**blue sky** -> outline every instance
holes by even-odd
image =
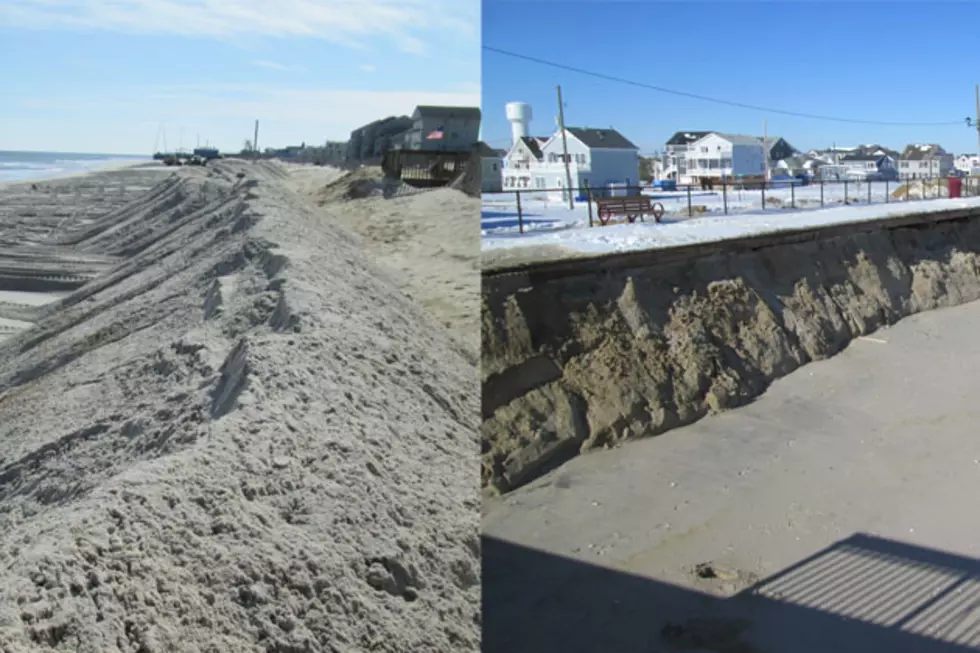
[[[252,133],[254,119],[261,119],[259,147],[346,139],[351,130],[371,120],[393,114],[410,113],[417,104],[478,105],[480,12],[478,0],[57,0],[0,0],[0,61],[3,66],[3,100],[0,104],[0,149],[150,154],[165,133],[168,147],[194,147],[198,138],[226,150],[237,150]]]
[[[977,151],[977,134],[962,121],[975,113],[974,84],[980,81],[980,56],[976,47],[980,3],[831,1],[718,2],[483,0],[483,45],[660,87],[775,109],[871,121],[898,122],[954,122],[939,126],[882,126],[823,121],[730,107],[598,79],[484,51],[482,78],[484,137],[493,147],[506,147],[511,137],[503,106],[510,101],[528,101],[535,112],[530,131],[535,135],[552,133],[557,112],[555,84],[561,84],[568,126],[615,127],[647,153],[660,148],[669,136],[679,130],[712,130],[761,135],[765,119],[769,135],[781,135],[799,149],[877,142],[898,149],[911,142],[937,142],[953,152]]]

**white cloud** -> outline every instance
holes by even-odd
[[[366,72],[372,72],[376,71],[376,66],[375,66],[371,64],[364,64],[360,66],[359,65],[359,69]]]
[[[306,70],[302,66],[281,64],[277,62],[265,60],[255,60],[251,62],[254,66],[271,70],[295,72]]]
[[[91,30],[142,34],[162,34],[229,39],[258,36],[316,38],[356,48],[365,48],[379,39],[390,41],[404,53],[427,54],[429,39],[422,36],[434,31],[466,37],[478,37],[479,2],[474,0],[3,0],[0,4],[0,26],[34,29],[58,29]]]

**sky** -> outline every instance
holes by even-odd
[[[0,0],[0,59],[3,100],[0,104],[0,149],[149,155],[158,150],[209,144],[225,151],[238,151],[253,133],[255,119],[260,119],[259,147],[346,140],[352,129],[387,115],[410,114],[418,104],[479,106],[480,0]]]
[[[764,2],[529,0],[483,0],[483,137],[492,147],[507,148],[511,140],[504,110],[506,102],[523,101],[532,105],[531,135],[551,135],[558,111],[555,85],[562,85],[566,125],[577,127],[614,127],[646,153],[662,150],[666,140],[677,131],[698,130],[760,135],[781,136],[798,149],[877,143],[899,150],[909,143],[937,143],[953,153],[977,152],[977,130],[966,126],[965,117],[975,115],[975,84],[980,82],[980,55],[976,47],[980,3],[928,1],[811,1],[779,0]],[[489,51],[488,47],[646,85],[628,85]],[[897,126],[847,123],[779,114],[776,110],[874,122],[948,124]],[[649,89],[648,85],[758,107],[766,110],[735,107]]]

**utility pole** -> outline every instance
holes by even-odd
[[[564,120],[562,95],[560,85],[557,85],[557,91],[559,114],[559,127],[562,137],[563,157],[566,175],[566,191],[568,195],[568,199],[569,209],[574,209],[571,175],[570,172],[570,165],[567,147],[567,139]]]
[[[975,92],[976,114],[977,123],[976,124],[978,144],[977,156],[980,160],[980,84],[975,85]],[[971,169],[971,175],[973,172]]]
[[[255,155],[258,155],[258,140],[259,122],[256,118],[254,127],[253,150]]]

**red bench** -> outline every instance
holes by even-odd
[[[638,218],[642,223],[644,215],[654,215],[655,222],[659,223],[665,212],[663,205],[643,196],[636,196],[632,197],[606,198],[595,199],[599,221],[602,225],[606,225],[615,217],[626,217],[629,223],[634,223]]]

